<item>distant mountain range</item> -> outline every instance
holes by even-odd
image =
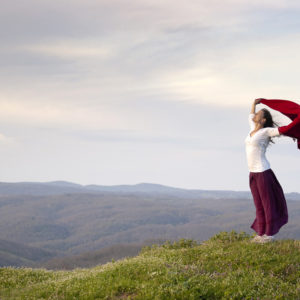
[[[0,195],[56,195],[60,194],[87,193],[97,194],[101,193],[136,194],[160,195],[171,196],[177,198],[183,198],[194,199],[206,197],[213,199],[217,199],[228,198],[232,199],[247,198],[247,199],[252,198],[251,193],[247,191],[216,190],[203,190],[178,188],[150,183],[141,183],[133,185],[114,185],[110,186],[100,185],[84,185],[63,181],[55,181],[46,183],[36,182],[24,182],[12,183],[0,182]],[[285,193],[288,200],[300,200],[300,193]]]
[[[63,268],[86,267],[130,255],[135,255],[147,240],[175,240],[181,238],[189,238],[199,240],[204,240],[221,231],[241,230],[250,233],[254,231],[249,227],[255,218],[255,209],[250,192],[240,191],[215,191],[182,189],[155,184],[143,183],[132,185],[101,186],[97,185],[89,185],[85,186],[63,181],[45,183],[31,182],[9,183],[0,183],[0,266],[45,266],[49,268]],[[289,214],[289,221],[275,237],[279,239],[292,238],[300,239],[300,200],[300,194],[296,193],[286,194]]]

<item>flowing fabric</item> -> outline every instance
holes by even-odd
[[[279,132],[284,135],[297,139],[298,149],[300,149],[300,105],[294,102],[288,100],[274,99],[263,99],[259,102],[266,105],[273,109],[278,111],[290,118],[292,122],[286,126],[282,126],[278,128]]]
[[[266,234],[267,235],[273,235],[277,233],[283,225],[288,222],[288,212],[287,205],[283,190],[273,171],[269,169],[263,172],[250,172],[249,179],[250,187],[256,209],[256,217],[251,227],[253,229],[260,235]]]

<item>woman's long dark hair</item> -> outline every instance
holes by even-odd
[[[271,114],[269,110],[265,108],[263,108],[262,111],[263,111],[264,117],[266,120],[265,125],[264,123],[264,128],[267,127],[278,127],[278,124],[274,122]],[[269,142],[274,143],[273,139],[271,137]]]

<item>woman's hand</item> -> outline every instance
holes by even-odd
[[[265,98],[258,98],[256,99],[255,99],[251,107],[251,111],[250,112],[251,114],[255,114],[255,109],[256,105],[260,103],[260,101],[264,99]]]
[[[260,103],[261,100],[265,100],[265,98],[258,98],[254,100],[254,104],[256,105]]]

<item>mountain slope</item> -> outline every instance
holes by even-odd
[[[50,251],[43,249],[35,247],[31,247],[24,244],[10,241],[6,240],[0,239],[0,267],[3,266],[35,266],[37,262],[49,259],[59,254],[55,251]]]
[[[59,252],[59,256],[77,255],[89,251],[97,251],[117,244],[132,243],[141,243],[148,239],[175,240],[181,238],[185,238],[197,240],[205,240],[220,231],[234,230],[252,233],[250,226],[255,217],[255,208],[252,200],[242,199],[218,199],[200,198],[196,199],[176,198],[165,196],[123,195],[117,194],[72,194],[39,196],[35,195],[19,196],[21,195],[0,196],[0,239],[22,243],[32,247],[36,247]],[[277,238],[287,238],[300,239],[300,201],[288,201],[289,221],[278,234]]]
[[[162,244],[164,242],[157,240],[149,240],[142,243],[130,243],[118,244],[95,251],[90,251],[81,253],[77,255],[73,255],[54,258],[40,263],[35,265],[36,268],[44,268],[52,270],[71,270],[77,268],[88,268],[92,267],[109,262],[113,260],[117,260],[122,258],[136,256],[140,252],[143,247],[148,246],[154,243],[158,243]]]
[[[0,299],[164,299],[300,299],[300,240],[282,240],[267,244],[254,244],[249,242],[250,236],[242,232],[238,233],[232,232],[221,232],[210,239],[200,244],[189,240],[180,240],[173,244],[167,244],[145,248],[137,257],[126,259],[89,269],[77,269],[73,271],[47,271],[43,269],[28,269],[0,268]]]

